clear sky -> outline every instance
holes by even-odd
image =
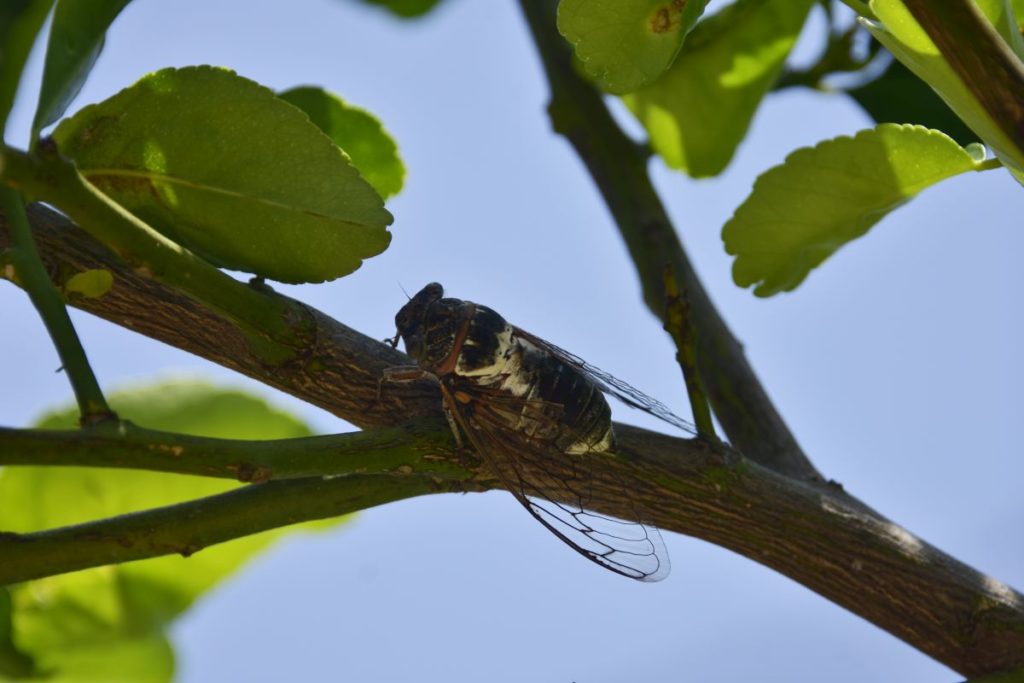
[[[582,683],[673,680],[954,681],[957,675],[846,611],[754,562],[694,539],[666,533],[674,573],[660,584],[638,584],[587,563],[544,530],[506,493],[422,498],[369,511],[335,533],[289,537],[202,600],[174,627],[181,681],[461,681]],[[596,191],[567,144],[552,134],[545,114],[546,86],[516,3],[450,0],[426,20],[408,24],[346,0],[134,0],[114,26],[94,73],[72,109],[105,98],[158,67],[203,64],[223,65],[275,89],[320,84],[378,115],[398,142],[408,168],[407,188],[388,205],[396,217],[391,248],[346,279],[319,287],[281,288],[371,336],[389,337],[403,293],[436,279],[454,296],[486,303],[508,319],[582,356],[687,414],[671,343],[642,305],[633,269]],[[891,519],[983,572],[1024,589],[1023,461],[1020,456],[1021,314],[1024,193],[1001,171],[958,177],[926,192],[826,263],[794,293],[760,301],[732,284],[719,230],[759,174],[795,148],[871,125],[863,113],[842,98],[790,91],[768,98],[730,169],[721,178],[695,183],[654,163],[655,179],[708,288],[789,424],[819,469]],[[109,388],[171,374],[197,375],[251,389],[303,416],[321,433],[350,427],[323,412],[196,358],[78,313],[74,318],[101,381]],[[71,396],[53,351],[24,294],[0,285],[0,346],[7,390],[0,393],[0,424],[21,425]],[[31,96],[22,99],[11,129],[24,139]],[[619,405],[615,418],[659,428]]]

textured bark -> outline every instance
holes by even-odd
[[[602,459],[595,464],[594,510],[628,516],[637,503],[659,527],[705,539],[779,571],[964,674],[974,676],[1024,665],[1024,597],[1005,585],[970,568],[920,540],[836,487],[789,477],[701,441],[674,438],[616,424],[622,457]],[[381,369],[410,362],[406,356],[294,301],[298,320],[316,321],[308,348],[268,347],[265,339],[256,344],[199,303],[124,267],[107,250],[55,212],[37,205],[29,213],[43,258],[58,287],[73,273],[102,266],[115,274],[115,287],[100,299],[80,299],[71,303],[99,316],[237,370],[297,396],[363,427],[391,426],[424,416],[440,420],[440,398],[430,382],[390,385],[378,401],[378,385]],[[183,509],[149,511],[36,534],[0,534],[0,557],[19,557],[20,574],[7,561],[0,582],[25,579],[57,553],[72,568],[196,549],[249,529],[267,528],[398,498],[446,490],[481,490],[495,483],[478,471],[465,483],[407,475],[393,485],[382,475],[366,475],[356,487],[356,504],[344,499],[345,487],[271,481],[213,505],[199,500],[188,528],[175,527]],[[264,495],[275,501],[270,511],[259,501],[258,524],[211,521],[209,527],[200,522],[211,510],[228,509],[244,516]],[[472,471],[448,446],[419,451],[423,459],[445,458]],[[8,244],[6,224],[0,215],[0,250]],[[321,505],[308,499],[322,491],[332,500]],[[621,500],[622,485],[633,493],[634,501]],[[146,535],[161,542],[135,543]],[[280,363],[267,363],[267,357],[281,357]],[[275,494],[295,490],[296,496]]]

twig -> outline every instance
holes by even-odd
[[[666,295],[666,304],[664,329],[672,336],[677,348],[676,358],[682,370],[693,415],[698,434],[705,438],[717,441],[708,400],[697,371],[697,356],[695,332],[689,318],[689,305],[684,294],[680,293],[675,276],[670,266],[666,266],[664,276]]]
[[[426,418],[398,427],[326,436],[258,441],[205,438],[145,429],[124,421],[76,431],[37,430],[0,428],[0,466],[67,466],[124,468],[234,479],[244,482],[259,483],[275,479],[356,474],[415,474],[462,479],[472,474],[457,466],[451,434],[441,421]]]
[[[421,476],[395,477],[379,475],[354,475],[334,478],[305,478],[250,485],[224,493],[188,502],[52,530],[24,534],[0,533],[0,586],[87,568],[178,553],[186,557],[214,544],[296,523],[339,516],[382,504],[442,490],[431,478]]]
[[[5,276],[18,280],[23,286],[44,323],[71,384],[79,407],[80,419],[83,426],[117,418],[108,405],[65,307],[62,299],[45,271],[34,241],[21,196],[13,189],[0,185],[0,206],[9,218],[12,245],[5,260],[13,271]]]

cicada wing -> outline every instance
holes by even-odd
[[[604,392],[615,397],[630,407],[641,410],[670,424],[686,432],[696,435],[698,429],[689,421],[676,415],[661,402],[566,350],[550,342],[517,327],[513,326],[516,335],[537,347],[543,349],[582,372]]]
[[[604,453],[564,453],[540,440],[530,438],[509,428],[506,419],[498,410],[507,410],[509,398],[505,397],[501,408],[491,405],[486,399],[463,402],[454,400],[446,389],[446,402],[468,441],[520,503],[542,524],[557,537],[586,558],[618,574],[642,581],[658,581],[666,577],[670,570],[668,554],[659,530],[640,521],[639,514],[632,521],[588,510],[595,494],[595,482],[589,459],[609,456]],[[623,483],[605,478],[599,484],[603,495],[631,502],[632,496]],[[518,399],[523,412],[530,412],[529,399]],[[544,419],[542,410],[529,419]]]

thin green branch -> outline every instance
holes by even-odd
[[[26,534],[0,533],[0,586],[87,568],[172,554],[188,556],[214,544],[288,525],[343,515],[411,497],[459,488],[458,484],[439,484],[429,476],[353,475],[349,476],[306,478],[255,484],[197,500],[68,527]]]
[[[677,280],[670,267],[665,268],[664,279],[666,292],[665,321],[664,328],[672,337],[677,349],[676,359],[682,371],[690,404],[698,434],[705,438],[717,441],[710,410],[708,399],[697,370],[697,347],[694,329],[690,319],[689,304],[684,294],[679,291]]]
[[[78,405],[82,424],[86,425],[116,418],[110,409],[92,369],[60,295],[46,273],[34,241],[22,198],[14,189],[0,185],[0,206],[10,221],[12,245],[5,260],[13,271],[9,276],[22,284],[43,322],[53,342],[65,372],[72,386]]]
[[[223,478],[255,483],[276,479],[355,474],[415,474],[457,479],[469,478],[473,474],[457,465],[450,431],[444,421],[428,418],[397,427],[326,436],[260,441],[249,441],[198,437],[146,429],[125,421],[76,431],[37,430],[0,428],[0,466],[70,466],[136,469]]]
[[[664,313],[665,292],[662,274],[666,263],[672,267],[689,298],[693,323],[698,335],[698,368],[716,415],[731,442],[752,460],[780,472],[803,479],[821,481],[821,477],[796,442],[744,356],[741,344],[733,337],[705,291],[647,174],[647,159],[613,120],[599,93],[576,70],[567,44],[555,27],[555,4],[549,0],[520,0],[551,87],[550,117],[556,131],[567,137],[590,172],[612,214],[635,264],[648,308],[661,320]]]
[[[90,184],[80,175],[71,161],[59,155],[52,144],[40,144],[36,153],[30,154],[6,146],[0,152],[0,180],[34,197],[58,207],[89,233],[106,245],[138,273],[175,288],[206,303],[221,315],[237,324],[249,335],[251,344],[264,352],[266,362],[276,364],[289,360],[294,354],[281,349],[279,345],[300,346],[304,341],[304,327],[309,325],[304,308],[282,297],[268,296],[266,292],[237,281],[204,260],[154,230]]]

